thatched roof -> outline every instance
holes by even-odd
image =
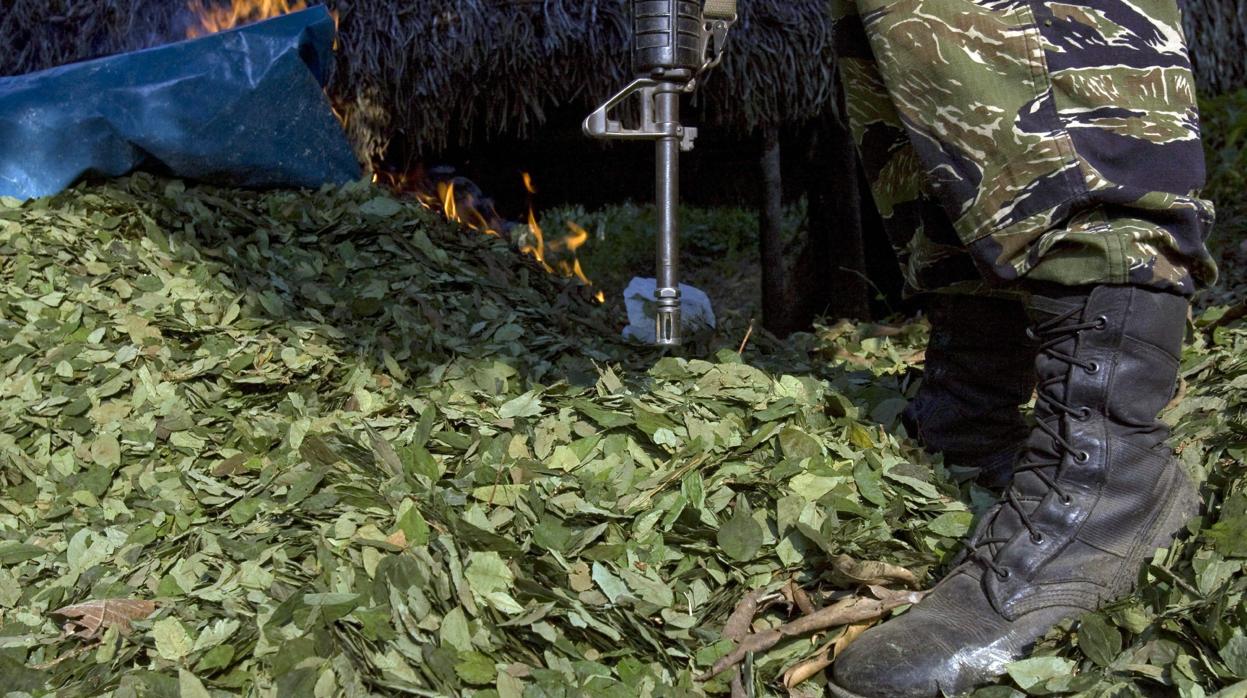
[[[339,64],[329,91],[355,142],[365,152],[378,152],[391,135],[425,150],[502,134],[525,136],[556,107],[567,105],[589,109],[631,80],[627,42],[628,0],[331,0],[327,3],[340,14]],[[822,112],[834,88],[834,64],[826,0],[741,0],[741,17],[729,54],[698,97],[706,107],[704,121],[743,132],[769,122],[798,122]],[[180,4],[164,0],[11,0],[13,8],[0,16],[0,74],[16,74],[116,52],[135,49],[184,36],[190,19]]]
[[[377,155],[393,137],[416,150],[433,150],[500,135],[525,137],[560,105],[589,110],[631,79],[627,46],[629,0],[327,0],[341,17],[339,62],[329,91],[361,155]],[[792,123],[807,120],[824,110],[834,87],[834,60],[826,0],[740,0],[742,17],[723,65],[715,72],[697,99],[704,108],[697,121],[741,133],[771,122]],[[0,75],[19,74],[64,63],[152,45],[183,37],[193,19],[178,0],[5,0],[11,9],[0,14]],[[1215,93],[1247,85],[1247,10],[1244,1],[1181,0],[1188,6],[1187,20],[1202,88]]]

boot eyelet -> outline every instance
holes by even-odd
[[[1025,332],[1026,338],[1033,342],[1039,341],[1039,336],[1032,327],[1028,327]]]
[[[1068,507],[1073,505],[1074,501],[1072,496],[1068,495],[1063,495],[1060,500],[1062,505]]]
[[[996,572],[997,577],[1002,581],[1008,580],[1011,575],[1011,571],[1007,567]]]
[[[1044,543],[1046,539],[1043,534],[1039,533],[1034,533],[1036,534],[1031,534],[1030,539],[1032,543],[1036,545],[1040,545]]]
[[[1091,459],[1091,455],[1086,451],[1081,451],[1074,455],[1077,463],[1083,464],[1087,463]]]
[[[1090,374],[1094,375],[1099,373],[1101,369],[1101,364],[1093,361],[1087,366],[1085,370]]]
[[[1093,410],[1088,407],[1083,407],[1075,414],[1075,418],[1079,421],[1085,422],[1091,418],[1093,414]]]
[[[1096,324],[1095,329],[1098,331],[1103,331],[1107,329],[1109,322],[1107,317],[1101,314],[1096,320]]]

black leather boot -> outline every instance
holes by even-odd
[[[1197,491],[1164,444],[1169,429],[1156,418],[1174,394],[1179,355],[1186,326],[1187,302],[1180,297],[1139,288],[1100,286],[1088,292],[1034,298],[1031,305],[1040,352],[1036,360],[1039,385],[1035,426],[1018,464],[1013,485],[1001,503],[987,514],[967,544],[964,560],[920,603],[901,616],[867,632],[844,651],[831,670],[832,694],[842,698],[931,698],[962,693],[999,676],[1007,663],[1022,657],[1053,625],[1093,610],[1133,589],[1142,565],[1158,547],[1166,546],[1199,508]]]
[[[1020,301],[969,295],[935,295],[928,308],[931,330],[922,382],[918,393],[901,415],[909,435],[916,437],[930,453],[943,453],[948,463],[979,469],[978,481],[986,487],[1003,490],[1011,482],[1013,466],[1029,430],[1018,408],[1031,400],[1035,385],[1034,363],[1037,344],[1028,338],[1026,309]]]

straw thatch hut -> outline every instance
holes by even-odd
[[[361,157],[372,162],[397,147],[408,157],[503,138],[527,138],[555,114],[583,114],[630,80],[628,52],[628,0],[325,0],[341,19],[338,64],[328,91]],[[754,136],[756,169],[762,173],[765,308],[768,326],[782,330],[801,326],[813,313],[865,314],[870,292],[860,273],[867,267],[859,227],[871,218],[852,161],[852,150],[834,114],[837,88],[826,0],[740,0],[741,18],[725,60],[699,94],[693,119],[711,131]],[[185,0],[5,0],[8,9],[0,15],[0,75],[16,74],[183,38],[198,22]],[[1213,93],[1247,85],[1247,1],[1181,0],[1188,8],[1187,22],[1202,88]],[[800,124],[810,139],[798,142],[808,175],[801,177],[811,203],[810,243],[800,268],[786,280],[777,245],[781,133],[793,133]],[[853,270],[847,274],[825,274],[828,265]],[[229,5],[229,0],[197,0],[205,4]]]
[[[338,69],[329,90],[361,151],[375,156],[394,137],[433,150],[499,135],[526,136],[560,105],[591,107],[630,79],[627,56],[628,0],[326,0],[340,18],[341,41]],[[822,115],[834,91],[833,46],[826,18],[827,0],[741,0],[741,20],[726,60],[700,96],[707,124],[748,133],[768,124],[804,122]],[[183,38],[197,22],[187,3],[164,0],[8,0],[0,19],[0,75],[11,75]],[[1247,1],[1183,0],[1202,88],[1214,93],[1247,85]],[[228,4],[228,0],[202,0],[206,3]]]
[[[560,105],[575,105],[587,110],[630,80],[627,43],[629,27],[628,0],[422,0],[414,3],[385,0],[328,0],[340,19],[339,62],[329,92],[360,151],[374,157],[395,137],[430,151],[500,135],[526,136]],[[834,90],[831,33],[826,21],[826,0],[741,1],[741,19],[728,57],[699,97],[711,124],[744,133],[767,123],[805,121],[822,113]],[[9,0],[12,9],[0,14],[0,74],[15,74],[182,38],[196,21],[183,3],[164,0]]]
[[[401,150],[405,158],[499,138],[526,138],[555,114],[585,114],[632,79],[629,57],[629,0],[327,0],[340,20],[338,63],[328,92],[362,158],[377,162],[388,151]],[[826,0],[740,0],[740,18],[725,60],[697,95],[693,119],[709,131],[734,134],[767,133],[766,190],[778,197],[777,132],[828,117],[837,88]],[[10,10],[0,15],[0,74],[15,74],[184,38],[199,22],[186,3],[163,0],[9,0]],[[774,295],[784,288],[783,274],[769,274],[772,309],[788,307]],[[229,0],[202,0],[226,6]],[[767,233],[779,234],[773,220]]]

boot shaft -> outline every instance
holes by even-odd
[[[1033,296],[1027,307],[1034,323],[1029,333],[1044,344],[1035,361],[1038,384],[1047,399],[1038,401],[1036,418],[1043,420],[1061,419],[1065,435],[1074,437],[1090,419],[1106,420],[1116,433],[1152,434],[1156,444],[1167,437],[1168,429],[1157,417],[1174,395],[1189,304],[1184,297],[1135,287],[1099,286],[1088,292]],[[1073,413],[1060,410],[1062,404],[1073,409]]]
[[[1014,483],[1005,503],[985,522],[977,539],[993,542],[977,549],[976,558],[985,566],[984,587],[994,607],[1011,618],[1057,602],[1093,607],[1114,581],[1115,564],[1086,565],[1085,559],[1129,559],[1150,523],[1138,520],[1162,510],[1169,494],[1184,477],[1163,444],[1169,429],[1157,417],[1173,395],[1187,315],[1188,301],[1178,296],[1131,287],[1100,286],[1088,291],[1036,296],[1029,305],[1034,321],[1032,334],[1040,343],[1036,364],[1037,377],[1036,426],[1017,465]]]
[[[938,295],[931,298],[928,309],[931,328],[920,390],[902,415],[908,433],[918,438],[929,451],[944,454],[952,463],[981,469],[980,481],[992,487],[1006,487],[1018,449],[1029,431],[1019,409],[1031,399],[1035,387],[1034,366],[1036,343],[1027,337],[1027,310],[1020,301],[967,295]]]
[[[1166,431],[1157,416],[1172,394],[1186,319],[1185,299],[1121,286],[1041,294],[1030,303],[1035,322],[1032,334],[1039,343],[1037,422],[1018,466],[1015,482],[1001,503],[987,513],[968,545],[962,562],[926,598],[903,615],[863,634],[838,657],[831,685],[833,695],[849,698],[866,696],[924,698],[962,693],[1004,672],[1008,663],[1023,656],[1054,624],[1080,616],[1129,591],[1145,561],[1174,538],[1199,508],[1198,492],[1161,441]]]

